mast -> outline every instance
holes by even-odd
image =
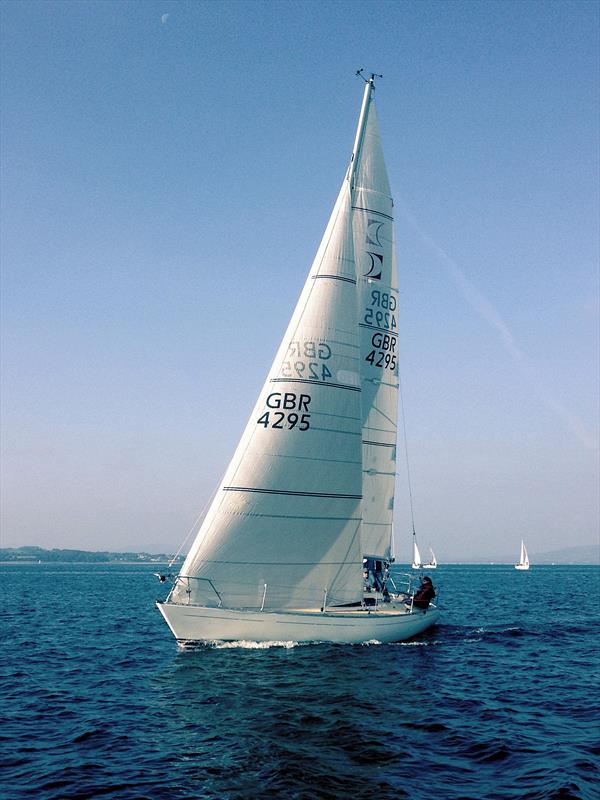
[[[356,75],[362,78],[365,82],[365,86],[360,114],[350,163],[347,174],[347,180],[349,181],[351,191],[354,191],[354,177],[363,147],[368,114],[375,88],[375,77],[381,78],[384,76],[372,72],[369,80],[362,75],[364,69],[357,70]]]
[[[369,108],[374,90],[374,80],[375,76],[373,73],[370,79],[365,81],[365,86],[360,114],[350,163],[347,175],[347,179],[350,184],[351,192],[354,188],[353,181],[357,166],[364,142],[364,137]],[[361,69],[355,74],[360,75]]]

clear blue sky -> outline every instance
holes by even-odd
[[[403,381],[417,533],[423,546],[432,543],[440,560],[517,553],[522,536],[532,552],[598,541],[598,350],[599,4],[593,2],[64,2],[2,2],[2,545],[175,551],[212,492],[237,443],[297,298],[336,196],[350,154],[363,86],[353,73],[358,68],[384,73],[376,92],[381,131],[397,211]],[[407,475],[399,459],[396,538],[399,561],[410,556]]]

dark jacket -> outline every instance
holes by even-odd
[[[413,607],[422,608],[426,609],[435,596],[435,590],[432,584],[428,582],[424,582],[416,592],[413,599]]]

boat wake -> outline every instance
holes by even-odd
[[[484,640],[489,641],[506,637],[509,638],[523,636],[526,632],[522,627],[516,626],[510,626],[506,627],[501,627],[493,628],[479,627],[465,632],[463,641],[469,643],[478,642]]]
[[[178,642],[179,649],[185,651],[205,649],[243,649],[258,650],[276,648],[290,649],[307,643],[301,643],[293,641],[269,641],[261,642],[245,640],[233,641],[211,640],[209,641],[196,641]]]
[[[329,642],[319,642],[275,641],[277,640],[261,642],[248,640],[229,641],[215,640],[208,640],[204,641],[178,641],[178,650],[187,652],[208,649],[215,649],[220,650],[233,649],[263,650],[276,648],[289,649],[317,644],[329,645]],[[439,643],[439,641],[428,641],[422,640],[391,643],[392,645],[409,646],[425,646]],[[357,643],[353,646],[365,647],[374,646],[380,646],[386,643],[376,639]]]
[[[393,643],[394,646],[411,647],[425,646],[429,646],[436,645],[442,643],[438,640],[414,640],[410,641],[406,641]]]

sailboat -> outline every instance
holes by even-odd
[[[426,609],[413,608],[408,594],[397,591],[389,571],[392,554],[398,391],[398,297],[392,200],[382,150],[374,99],[375,75],[364,77],[365,87],[351,159],[320,245],[288,327],[236,451],[166,600],[156,604],[179,643],[226,640],[358,643],[375,640],[385,642],[406,640],[432,626],[439,619],[439,610],[433,603]]]
[[[415,538],[413,538],[413,556],[412,569],[437,569],[437,560],[433,551],[431,548],[429,548],[431,555],[430,563],[423,563],[421,555]]]
[[[519,570],[528,570],[530,566],[529,559],[525,544],[522,539],[521,544],[519,563],[515,564],[515,568]]]

